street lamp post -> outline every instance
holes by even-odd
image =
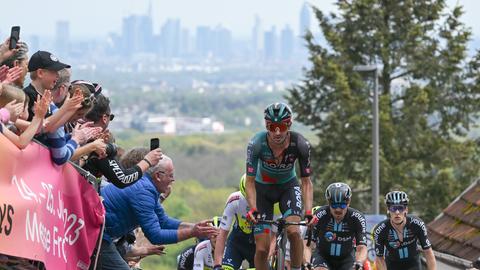
[[[373,214],[378,215],[379,213],[379,115],[378,92],[378,67],[375,65],[357,65],[359,66],[354,66],[353,70],[359,72],[374,72],[374,88],[372,109],[373,113],[372,134],[372,145],[373,149],[372,156],[372,208]]]

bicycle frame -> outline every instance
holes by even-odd
[[[257,224],[265,224],[274,225],[277,227],[276,240],[276,244],[274,256],[270,264],[273,270],[286,270],[285,261],[285,254],[286,250],[285,250],[287,238],[287,231],[285,228],[292,225],[297,226],[307,226],[307,221],[293,222],[287,222],[285,219],[281,218],[275,221],[273,220],[259,220]],[[312,241],[311,240],[311,233],[308,234],[308,242]]]

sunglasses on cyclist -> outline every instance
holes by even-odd
[[[390,205],[388,208],[389,211],[393,213],[397,211],[401,212],[405,211],[406,207],[405,205]]]
[[[106,114],[109,118],[110,121],[114,121],[113,120],[115,116],[114,114]]]
[[[289,126],[288,124],[283,122],[281,123],[276,123],[270,122],[266,124],[267,130],[268,130],[272,132],[276,132],[277,130],[277,128],[280,132],[284,132],[288,130]]]
[[[347,207],[347,203],[331,203],[330,206],[331,208],[335,209],[342,208],[340,209],[345,209]]]

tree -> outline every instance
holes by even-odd
[[[319,139],[312,152],[317,176],[321,185],[316,185],[320,190],[335,180],[348,182],[356,189],[370,188],[371,170],[371,133],[372,129],[370,91],[372,87],[372,75],[353,72],[354,65],[376,64],[379,70],[380,152],[380,196],[393,189],[403,189],[410,195],[412,204],[411,209],[429,220],[436,215],[476,177],[479,163],[475,143],[465,138],[476,118],[480,103],[480,51],[473,57],[468,57],[467,45],[471,37],[471,31],[460,20],[463,13],[461,5],[448,11],[444,0],[401,0],[397,1],[375,0],[337,0],[338,12],[327,16],[320,9],[313,8],[326,41],[326,46],[321,46],[310,32],[305,37],[309,51],[310,67],[305,69],[302,81],[290,89],[287,98],[301,122],[312,127]],[[370,194],[355,194],[354,204],[361,209],[369,210]]]

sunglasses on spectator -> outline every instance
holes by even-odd
[[[93,93],[91,94],[87,97],[85,97],[81,104],[83,108],[84,107],[88,107],[95,101],[95,97]]]
[[[401,212],[405,211],[406,207],[405,205],[390,205],[388,208],[389,212],[393,212],[393,213],[397,211]]]
[[[289,126],[288,124],[283,122],[282,123],[278,123],[268,122],[266,126],[268,130],[272,132],[276,132],[278,129],[280,132],[284,132],[288,130]]]
[[[74,80],[69,87],[70,88],[73,86],[71,85],[80,84],[85,85],[89,90],[95,97],[99,95],[100,94],[102,90],[102,86],[100,84],[88,82],[89,81],[79,80]]]
[[[331,203],[330,206],[331,208],[335,209],[342,208],[340,209],[345,209],[347,207],[347,203]]]
[[[109,118],[110,121],[114,121],[113,120],[115,116],[114,114],[106,114]]]

